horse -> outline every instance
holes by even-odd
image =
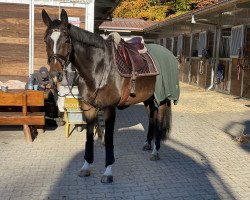
[[[134,84],[134,89],[136,89],[136,94],[127,96],[121,107],[119,106],[122,98],[127,95],[128,87],[131,82],[131,78],[121,76],[117,69],[117,65],[114,56],[114,49],[112,44],[113,38],[105,39],[99,35],[85,30],[68,23],[68,14],[63,8],[60,15],[60,20],[56,19],[52,20],[43,8],[42,13],[42,18],[46,28],[44,40],[45,42],[49,68],[49,72],[55,83],[60,82],[68,64],[72,63],[79,74],[78,86],[81,97],[81,107],[84,113],[86,120],[86,138],[84,160],[83,165],[77,176],[83,177],[90,176],[91,172],[90,167],[94,160],[94,136],[93,131],[98,108],[104,112],[105,128],[104,145],[105,143],[105,171],[101,179],[101,183],[113,183],[113,177],[112,168],[115,161],[113,139],[116,110],[117,107],[122,109],[135,104],[143,102],[147,110],[149,121],[147,138],[142,150],[152,150],[152,156],[150,159],[155,161],[160,159],[159,152],[161,140],[166,140],[169,136],[171,128],[171,100],[167,99],[160,102],[158,106],[155,105],[155,98],[154,94],[155,90],[156,76],[136,77],[136,87]],[[155,138],[153,149],[151,143]],[[176,58],[172,54],[172,60]],[[178,68],[176,63],[174,67]]]

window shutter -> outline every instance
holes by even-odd
[[[183,49],[183,35],[179,35],[177,41],[177,55],[180,55],[182,53]]]
[[[238,57],[239,53],[242,55],[243,55],[244,36],[244,27],[243,25],[239,25],[241,26],[232,27],[231,34],[231,45],[230,56],[233,57]]]
[[[198,52],[198,56],[201,57],[202,55],[202,50],[207,48],[207,32],[205,31],[206,32],[201,32],[199,33],[199,37]]]

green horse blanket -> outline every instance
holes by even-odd
[[[147,47],[149,53],[153,59],[158,69],[159,73],[156,77],[155,93],[154,94],[156,100],[156,104],[159,105],[161,104],[159,103],[167,99],[168,100],[173,100],[175,105],[176,104],[177,104],[180,94],[179,82],[178,75],[178,65],[177,60],[173,54],[166,48],[162,46],[155,44],[148,44],[144,45]]]

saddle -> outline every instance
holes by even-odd
[[[116,64],[119,74],[124,77],[130,77],[131,79],[130,93],[127,95],[132,97],[136,96],[135,94],[135,90],[136,78],[140,76],[140,77],[145,76],[155,76],[159,74],[156,66],[153,60],[150,55],[147,51],[147,49],[141,37],[135,37],[127,41],[123,40],[118,33],[112,33],[111,35],[110,33],[111,40],[113,43]]]
[[[142,38],[140,37],[135,37],[131,38],[132,39],[125,41],[127,42],[123,41],[126,43],[127,43],[127,44],[132,46],[132,48],[136,48],[140,54],[145,53],[146,53],[147,50],[145,46]]]
[[[138,76],[150,76],[157,75],[159,74],[157,69],[153,60],[147,51],[147,49],[141,37],[135,37],[127,41],[124,41],[118,33],[114,33],[110,34],[109,38],[113,43],[116,65],[117,63],[117,68],[121,76],[126,77],[132,77],[134,78]]]
[[[141,55],[139,51],[144,49],[144,45],[142,42],[142,38],[138,37],[136,37],[126,42],[122,39],[121,40],[119,44],[117,46],[117,50],[119,54],[124,60],[128,68],[132,70],[132,72],[134,67],[135,72],[136,72],[140,71],[145,64],[145,58]]]

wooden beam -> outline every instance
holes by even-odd
[[[98,2],[98,0],[95,2],[95,6],[100,7],[110,7],[111,8],[115,6],[117,4],[115,2],[108,0],[110,1],[106,0],[99,0]]]
[[[25,116],[23,116],[22,112],[1,112],[0,115],[0,125],[24,125],[22,124],[31,125],[44,125],[45,123],[45,121],[44,112],[39,112],[29,113]]]
[[[250,2],[248,1],[249,2],[237,3],[236,6],[238,8],[250,8]]]

